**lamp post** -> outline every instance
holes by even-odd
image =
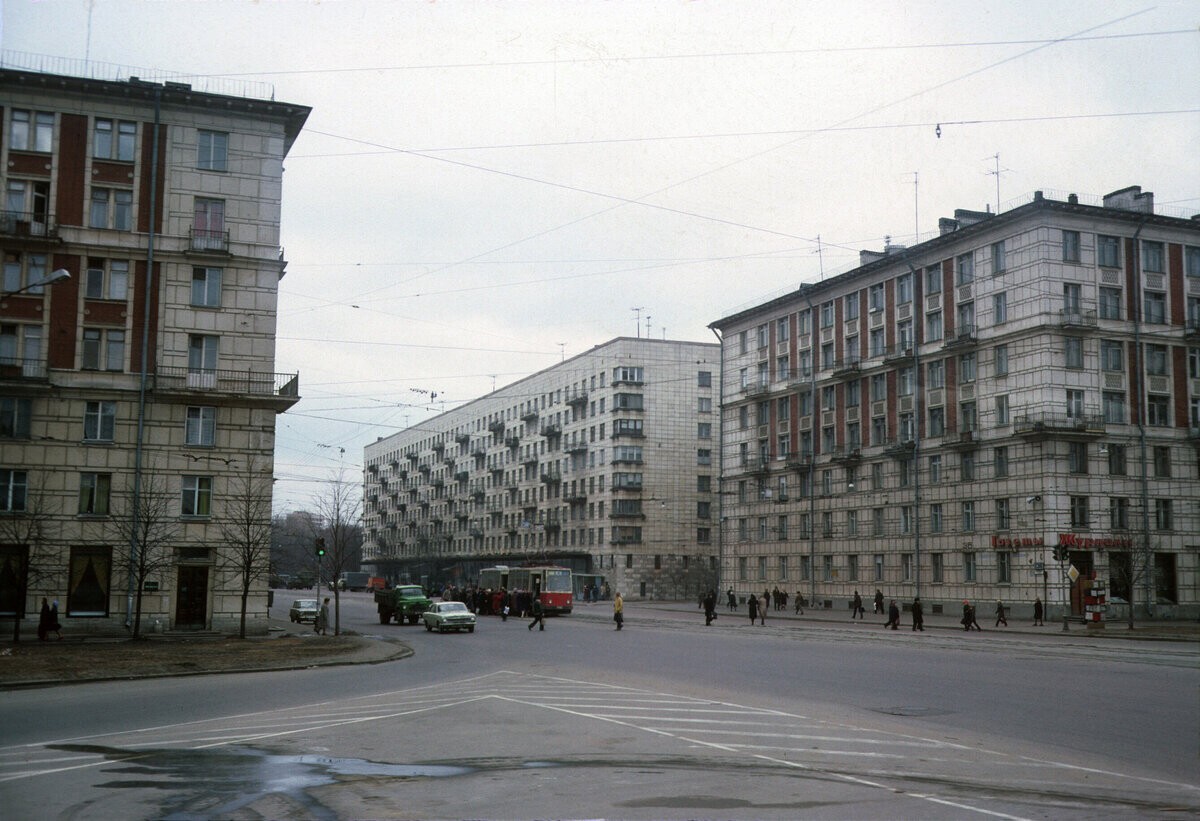
[[[6,298],[10,296],[19,294],[70,279],[71,275],[66,269],[60,268],[45,276],[38,281],[29,283],[23,287],[10,291],[6,291],[0,294],[0,298]]]

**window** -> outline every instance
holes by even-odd
[[[853,293],[844,297],[844,317],[847,322],[859,319],[859,294]]]
[[[956,284],[960,286],[970,284],[974,279],[973,253],[970,252],[960,255],[956,259]]]
[[[712,477],[709,475],[698,475],[697,478],[696,490],[700,493],[707,493],[711,492],[711,481]],[[640,453],[639,455],[639,462],[640,460]]]
[[[1012,582],[1011,557],[1012,553],[1005,551],[999,551],[996,553],[997,567],[997,576],[996,581],[1000,584],[1009,584]]]
[[[872,535],[883,535],[884,531],[884,524],[885,520],[883,508],[874,508],[872,511]]]
[[[109,500],[111,488],[111,474],[105,473],[80,473],[79,505],[78,513],[82,515],[90,515],[103,516],[109,514]]]
[[[1071,369],[1082,369],[1084,364],[1083,359],[1083,348],[1082,339],[1077,337],[1066,337],[1064,340],[1064,345],[1065,367]]]
[[[942,315],[941,311],[935,311],[926,315],[926,341],[931,342],[941,340],[943,336],[943,328]]]
[[[993,355],[994,375],[997,377],[1002,377],[1007,375],[1009,370],[1008,348],[1007,344],[999,344],[993,350]]]
[[[824,370],[832,369],[835,365],[835,349],[833,343],[826,343],[821,346],[821,368]]]
[[[67,600],[67,615],[74,617],[107,617],[110,599],[111,547],[71,547]]]
[[[643,395],[639,394],[618,393],[613,396],[613,410],[644,410],[643,399]],[[208,337],[211,339],[217,339],[214,337]]]
[[[1123,353],[1123,346],[1121,342],[1110,340],[1101,340],[1100,345],[1101,370],[1115,372],[1120,372],[1124,370],[1123,364],[1124,360]]]
[[[929,389],[937,389],[944,388],[945,384],[945,374],[944,361],[938,360],[926,364],[926,384]]]
[[[1070,499],[1070,527],[1077,529],[1084,529],[1089,527],[1089,501],[1087,496],[1072,496]]]
[[[127,297],[129,270],[129,261],[113,260],[89,259],[89,266],[85,275],[84,289],[85,297],[89,299],[105,299],[125,301]]]
[[[32,402],[31,398],[13,397],[0,397],[0,439],[30,439],[30,422],[32,411]]]
[[[28,221],[27,227],[30,234],[34,236],[46,236],[48,226],[50,189],[48,180],[24,180],[9,178],[6,184],[4,210],[8,212],[6,219]]]
[[[786,515],[780,515],[777,519],[777,525],[776,530],[779,540],[784,541],[788,540],[788,521]],[[784,574],[783,578],[786,578],[786,557],[781,557],[781,570]]]
[[[1124,497],[1112,497],[1109,501],[1109,507],[1110,529],[1115,530],[1127,530],[1129,526],[1129,499]]]
[[[885,340],[885,336],[883,328],[876,328],[869,331],[869,356],[874,357],[884,356],[886,349]]]
[[[1004,324],[1007,320],[1007,296],[1006,292],[1001,292],[993,295],[993,324]]]
[[[1065,262],[1072,262],[1076,263],[1080,261],[1080,235],[1078,231],[1074,231],[1062,230],[1062,260]]]
[[[914,344],[913,328],[913,324],[911,320],[905,320],[897,323],[896,328],[898,342],[897,347],[900,352],[906,352],[913,348]]]
[[[926,295],[935,294],[941,294],[943,285],[943,279],[940,265],[936,265],[925,268],[925,291]]]
[[[975,330],[975,305],[973,301],[968,301],[958,305],[957,310],[957,319],[958,327],[957,332],[960,337],[973,334]]]
[[[187,407],[185,429],[185,444],[191,446],[212,447],[215,442],[215,407],[203,406]]]
[[[1156,552],[1154,556],[1153,579],[1156,601],[1177,604],[1176,563],[1175,553]]]
[[[1114,424],[1123,424],[1127,421],[1125,409],[1125,397],[1124,392],[1104,391],[1102,395],[1104,422]]]
[[[697,438],[702,439],[711,439],[712,435],[712,427],[711,423],[703,422],[697,424]]]
[[[197,168],[202,170],[219,171],[227,171],[228,136],[226,133],[206,130],[198,130],[197,137]]]
[[[1166,376],[1167,372],[1167,347],[1160,345],[1146,345],[1145,350],[1146,373],[1149,375]]]
[[[941,455],[932,455],[928,457],[929,477],[930,483],[935,484],[940,483],[941,479],[942,459]]]
[[[122,189],[92,188],[89,228],[129,231],[132,227],[132,191]]]
[[[1109,443],[1105,446],[1108,450],[1108,470],[1110,475],[1117,475],[1122,476],[1127,475],[1127,453],[1125,445]]]
[[[846,512],[847,520],[847,536],[857,536],[859,532],[858,523],[858,511],[853,509]],[[853,557],[856,561],[857,557]]]
[[[846,406],[849,408],[859,407],[861,400],[861,381],[855,380],[846,384],[845,392]],[[1197,358],[1200,358],[1199,352]]]
[[[136,126],[134,122],[97,118],[94,123],[93,156],[98,159],[115,160],[125,162],[133,162],[135,153]]]
[[[777,358],[776,363],[776,379],[779,381],[785,381],[790,379],[790,361],[789,357],[785,355]]]
[[[898,394],[901,396],[912,396],[915,386],[915,368],[912,366],[905,366],[898,369]]]
[[[221,297],[222,269],[213,267],[193,267],[191,294],[191,306],[220,307],[221,303]]]
[[[1170,427],[1169,396],[1163,395],[1149,394],[1147,397],[1147,420],[1149,425],[1159,427]]]
[[[712,386],[712,371],[700,371],[698,373],[697,386],[703,388],[707,388]]]
[[[1009,472],[1009,455],[1007,446],[999,446],[994,448],[993,453],[993,466],[994,478],[1003,478],[1008,476]]]
[[[778,344],[782,344],[790,339],[790,323],[787,317],[777,320],[776,325],[776,340]]]
[[[194,334],[189,336],[188,363],[188,369],[190,373],[210,373],[216,369],[219,346],[219,337],[215,336]]]
[[[811,313],[808,309],[800,311],[797,315],[798,335],[803,336],[811,334]]]
[[[1070,473],[1077,474],[1084,474],[1088,473],[1088,446],[1086,442],[1068,442],[1068,469]]]
[[[110,442],[114,439],[116,403],[109,401],[88,401],[85,407],[84,432],[83,438],[87,441],[103,441]]]
[[[944,527],[943,520],[943,509],[941,503],[935,503],[930,505],[930,524],[931,532],[936,533],[941,533]]]
[[[631,473],[619,472],[613,474],[612,485],[614,489],[641,489],[643,482],[643,474],[639,473]]]
[[[26,508],[27,486],[27,471],[0,468],[0,513],[23,512]]]
[[[995,396],[995,426],[1005,426],[1010,424],[1009,398],[1007,394],[1004,394]]]
[[[52,149],[54,122],[54,113],[14,109],[11,114],[9,147],[13,150],[49,153]]]
[[[869,287],[868,292],[868,304],[870,312],[878,312],[884,310],[884,287],[882,283],[878,283]]]
[[[1165,293],[1150,291],[1144,291],[1144,314],[1143,318],[1145,322],[1155,324],[1166,324],[1166,300]]]
[[[820,308],[820,319],[822,328],[829,328],[833,326],[834,322],[834,303],[830,301],[822,304]]]
[[[974,552],[965,552],[962,554],[963,560],[963,574],[965,582],[976,582],[976,558]]]
[[[976,381],[976,355],[974,352],[963,354],[959,357],[959,379],[960,383],[968,383]]]
[[[1173,499],[1155,499],[1155,529],[1161,531],[1166,531],[1173,530]]]
[[[1164,250],[1163,243],[1152,241],[1142,241],[1142,252],[1143,268],[1144,272],[1160,273],[1164,272]]]
[[[963,501],[961,504],[961,529],[965,532],[973,532],[975,529],[975,507],[973,501]]]
[[[898,304],[906,304],[912,302],[913,298],[913,279],[911,274],[904,274],[896,278],[896,292]]]
[[[212,477],[207,476],[185,475],[182,481],[182,500],[181,513],[185,516],[209,516],[211,512],[212,490]]]
[[[1099,318],[1109,320],[1121,320],[1121,290],[1116,288],[1102,287],[1099,290]]]
[[[1116,268],[1120,267],[1120,241],[1118,237],[1113,236],[1099,235],[1097,238],[1097,264],[1102,267]]]
[[[855,422],[847,423],[846,432],[848,449],[852,451],[861,448],[862,444],[862,440],[861,427],[860,423]]]
[[[1067,418],[1071,420],[1079,420],[1083,418],[1084,414],[1084,400],[1085,394],[1083,390],[1069,389],[1065,389],[1065,402]]]
[[[905,505],[901,507],[900,511],[901,515],[901,534],[911,534],[913,531],[913,507]]]
[[[769,327],[767,324],[763,324],[758,326],[756,334],[757,338],[757,347],[760,349],[767,347],[769,343]]]
[[[1006,271],[1005,245],[1003,241],[999,241],[991,245],[992,269],[993,275],[999,275]]]
[[[699,413],[712,413],[712,397],[698,397],[698,407],[697,409]]]
[[[196,197],[194,201],[193,234],[192,247],[199,250],[225,251],[228,246],[225,225],[225,202],[221,200]]]
[[[81,369],[86,370],[95,370],[124,371],[125,334],[124,330],[100,329],[92,329],[84,328],[81,355]]]
[[[931,563],[932,583],[942,583],[944,580],[944,558],[942,553],[934,553],[930,555]]]
[[[711,465],[712,461],[711,450],[705,449],[697,449],[697,465],[704,466]]]
[[[959,428],[961,432],[968,433],[976,431],[978,423],[976,401],[969,401],[961,402],[959,408]]]
[[[975,456],[973,452],[964,452],[960,458],[960,477],[962,481],[975,481]]]
[[[1155,478],[1171,478],[1171,448],[1168,446],[1155,446],[1153,450],[1153,458],[1154,474]]]
[[[873,554],[873,572],[875,581],[883,581],[885,563],[883,554]]]
[[[859,556],[854,554],[849,554],[847,557],[847,581],[857,581],[859,572],[858,562]]]

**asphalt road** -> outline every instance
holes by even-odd
[[[797,818],[920,817],[1109,818],[1199,812],[1200,654],[1195,646],[1100,641],[1096,639],[878,630],[874,625],[749,623],[725,615],[710,629],[696,611],[630,606],[626,630],[614,632],[607,604],[585,607],[532,633],[518,620],[483,619],[475,634],[430,635],[420,628],[379,625],[367,596],[343,596],[342,627],[371,635],[403,636],[416,650],[412,658],[384,665],[87,685],[6,693],[0,708],[0,804],[10,818],[365,818]]]

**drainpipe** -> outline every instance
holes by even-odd
[[[723,584],[723,563],[725,558],[724,543],[724,527],[725,523],[724,508],[723,478],[725,474],[724,465],[724,377],[725,351],[722,337],[714,328],[710,328],[719,343],[719,354],[718,393],[719,398],[718,416],[719,422],[718,441],[720,445],[718,449],[718,489],[717,493],[718,509],[717,513],[718,525],[718,553],[717,574],[715,590],[720,594]]]
[[[148,368],[149,335],[153,286],[154,248],[156,232],[159,139],[161,115],[161,86],[154,88],[154,122],[150,168],[150,187],[149,222],[147,242],[147,262],[144,286],[144,307],[142,321],[141,355],[139,379],[139,399],[136,436],[132,514],[130,538],[130,557],[127,588],[127,614],[125,624],[127,630],[133,628],[136,569],[138,564],[141,488]]]
[[[919,598],[921,590],[920,585],[921,550],[920,507],[921,500],[920,491],[921,466],[920,461],[920,437],[919,433],[923,417],[921,401],[923,392],[920,367],[919,348],[917,337],[918,329],[918,318],[924,316],[924,310],[914,311],[912,344],[914,377],[915,413],[913,436],[914,445],[913,458],[914,493],[914,569],[915,591],[914,596]],[[904,259],[913,279],[912,294],[915,302],[919,276],[910,261]]]
[[[1139,238],[1149,215],[1141,219],[1132,239],[1133,279],[1135,289],[1132,314],[1135,346],[1135,368],[1137,373],[1139,400],[1139,410],[1136,421],[1138,430],[1141,470],[1142,535],[1147,565],[1142,570],[1147,617],[1153,617],[1151,594],[1152,579],[1149,566],[1150,538],[1147,447],[1145,426],[1146,406],[1145,375],[1145,360],[1143,344],[1141,340],[1141,317],[1142,291],[1140,281],[1140,253]],[[1130,562],[1132,572],[1135,557],[1131,551]],[[1132,598],[1134,579],[1131,579],[1130,592]],[[1132,615],[1133,602],[1131,598],[1129,606]]]

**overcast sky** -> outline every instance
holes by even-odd
[[[276,510],[302,509],[339,464],[357,479],[365,445],[619,335],[714,341],[708,323],[770,295],[855,267],[858,251],[928,238],[955,208],[1008,209],[1038,191],[1085,200],[1135,183],[1155,193],[1159,211],[1184,216],[1200,211],[1200,2],[787,2],[715,1],[441,2],[167,2],[2,0],[2,49],[45,56],[62,71],[83,60],[180,75],[310,106],[314,109],[284,168],[283,242],[290,265],[281,286],[277,372],[299,372],[303,401],[278,420]]]

